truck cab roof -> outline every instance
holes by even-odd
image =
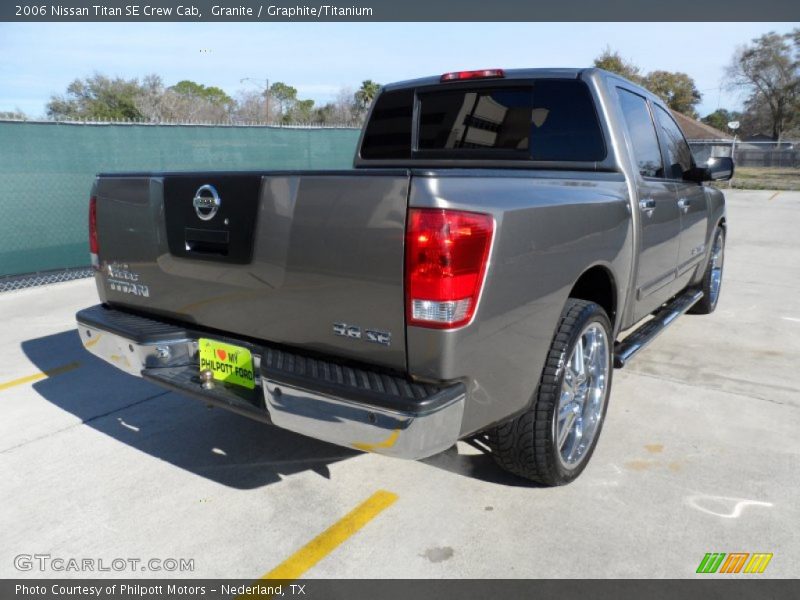
[[[504,76],[501,79],[508,80],[512,79],[519,80],[541,78],[560,78],[571,79],[580,78],[582,72],[586,71],[595,70],[600,71],[600,69],[570,68],[524,68],[522,69],[503,69]],[[388,91],[406,88],[411,88],[437,85],[441,83],[442,74],[434,75],[391,83],[384,86],[384,90]],[[472,81],[480,81],[480,79],[476,79]]]
[[[614,79],[635,90],[652,101],[663,104],[663,100],[659,97],[640,85],[616,73],[595,67],[574,67],[570,68],[530,68],[502,69],[503,77],[488,79],[497,81],[543,79],[574,79],[589,80],[595,77],[606,79]],[[441,84],[446,85],[442,80],[443,74],[440,74],[390,83],[383,86],[383,91],[391,91],[403,89],[432,86]],[[480,78],[470,80],[476,83],[482,81]]]

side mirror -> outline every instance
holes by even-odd
[[[695,166],[684,174],[684,180],[700,183],[707,181],[719,181],[728,180],[732,178],[734,171],[734,164],[732,158],[728,157],[710,157],[707,161],[705,166]]]
[[[734,172],[734,163],[731,157],[712,157],[708,159],[705,170],[708,174],[708,180],[717,181],[732,179]]]

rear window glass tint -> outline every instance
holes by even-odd
[[[414,98],[414,89],[407,89],[382,93],[377,100],[365,132],[361,150],[361,157],[367,159],[409,159],[411,155],[412,114]]]
[[[583,82],[568,80],[540,80],[531,86],[519,87],[500,86],[453,90],[441,90],[420,94],[420,124],[418,149],[429,156],[463,158],[482,156],[490,156],[547,161],[598,161],[605,158],[606,152],[602,134],[593,102],[587,86]]]

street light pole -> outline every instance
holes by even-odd
[[[740,122],[738,121],[732,121],[727,124],[729,129],[733,131],[734,135],[731,148],[731,160],[735,162],[735,154],[737,138],[737,131],[740,126]],[[733,176],[728,181],[728,188],[732,188]]]
[[[265,80],[265,91],[266,113],[266,121],[268,125],[270,121],[270,89],[269,80],[267,77]]]

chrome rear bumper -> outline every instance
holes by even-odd
[[[186,338],[159,341],[151,343],[140,343],[133,340],[88,324],[78,322],[78,328],[82,343],[85,349],[116,367],[132,375],[140,376],[144,369],[161,367],[182,366],[191,364],[193,359],[197,352],[197,341]]]
[[[336,444],[364,451],[402,458],[414,459],[427,457],[445,450],[453,445],[458,440],[464,409],[464,394],[455,397],[450,402],[424,414],[399,411],[376,407],[370,407],[340,398],[326,396],[280,383],[269,379],[261,379],[268,412],[273,423],[282,428]]]
[[[233,389],[218,383],[210,390],[203,389],[199,377],[197,332],[102,306],[97,306],[79,312],[77,316],[79,334],[84,347],[94,355],[129,374],[146,378],[167,387],[202,399],[208,402],[307,436],[350,448],[408,459],[424,458],[442,451],[453,445],[459,438],[465,402],[465,386],[460,382],[443,386],[419,384],[395,375],[306,357],[233,339],[223,339],[249,348],[253,355],[257,388],[253,391]]]

